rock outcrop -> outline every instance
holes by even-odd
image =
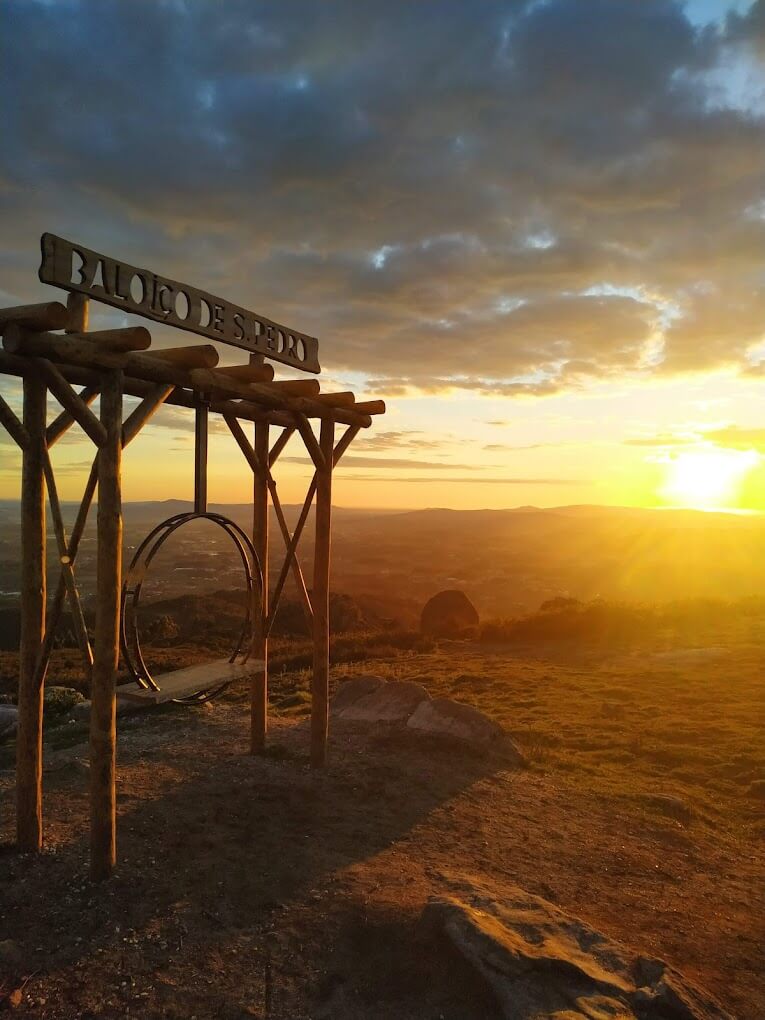
[[[503,736],[503,729],[483,713],[471,706],[445,698],[422,700],[408,719],[407,724],[408,728],[425,733],[453,738],[477,747],[486,747]]]
[[[506,1020],[590,1020],[607,1017],[622,1020],[732,1020],[729,1014],[704,993],[690,985],[680,974],[662,961],[641,956],[544,900],[515,886],[503,891],[501,902],[476,883],[456,882],[459,895],[433,899],[426,907],[422,921],[444,934],[492,989]]]
[[[479,617],[477,611],[463,591],[454,589],[441,591],[430,599],[423,608],[420,621],[420,632],[436,637],[459,637],[479,626]]]
[[[500,747],[517,764],[522,764],[524,760],[521,752],[499,725],[471,706],[444,698],[432,698],[424,685],[411,681],[386,681],[381,677],[361,675],[342,682],[330,704],[332,718],[353,723],[376,724],[396,728],[413,736],[432,737],[454,741],[484,752],[493,746]]]

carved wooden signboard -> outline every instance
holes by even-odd
[[[42,259],[39,274],[40,281],[71,291],[77,292],[130,313],[138,315],[244,349],[301,370],[316,373],[320,371],[317,339],[288,328],[262,316],[195,288],[113,259],[49,233],[41,237]]]

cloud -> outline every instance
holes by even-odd
[[[702,29],[689,20],[679,0],[546,0],[446,0],[434,18],[430,5],[393,0],[377,10],[348,0],[270,4],[253,0],[141,4],[141,16],[120,0],[51,3],[5,0],[2,40],[3,136],[14,141],[0,150],[1,284],[12,301],[38,300],[36,236],[45,228],[202,287],[320,337],[322,362],[333,375],[366,373],[382,395],[459,389],[487,397],[546,396],[597,379],[731,367],[749,371],[748,353],[763,335],[765,244],[765,129],[758,64],[746,79],[736,69],[762,51],[764,3]]]
[[[625,445],[648,447],[663,447],[711,443],[724,448],[747,450],[765,450],[765,428],[747,428],[732,425],[718,428],[699,427],[694,431],[678,433],[670,433],[628,438],[623,441]]]
[[[347,454],[342,459],[343,466],[362,468],[371,468],[387,470],[392,469],[405,469],[409,468],[426,470],[437,469],[474,470],[483,469],[487,465],[469,464],[456,464],[439,461],[439,462],[423,460],[415,458],[370,457]],[[305,456],[282,456],[280,460],[287,463],[302,464],[310,463],[309,457]]]
[[[471,477],[446,477],[409,476],[390,478],[381,478],[371,475],[344,475],[343,480],[358,482],[368,482],[383,481],[401,483],[427,483],[434,484],[438,483],[451,484],[532,485],[588,485],[593,483],[587,479],[490,477],[475,476]]]
[[[643,447],[659,447],[683,445],[693,445],[698,443],[701,438],[699,435],[693,436],[680,436],[672,434],[661,434],[653,436],[635,437],[623,440],[624,445]]]
[[[354,442],[354,449],[381,451],[393,449],[414,449],[419,450],[426,449],[435,450],[448,446],[452,446],[461,440],[450,438],[448,444],[445,439],[429,437],[417,430],[403,431],[375,431],[362,432]]]
[[[525,451],[545,448],[556,447],[563,445],[558,443],[541,443],[521,445],[499,444],[493,443],[491,444],[484,444],[482,448],[487,451],[495,452]]]
[[[713,442],[719,446],[736,449],[751,450],[765,450],[765,428],[741,428],[732,426],[704,432],[704,438]]]

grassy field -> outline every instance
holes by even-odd
[[[761,949],[765,926],[765,694],[762,646],[740,633],[714,643],[625,645],[436,643],[395,635],[345,636],[337,647],[332,686],[361,673],[421,682],[432,693],[471,703],[502,723],[525,752],[529,767],[515,770],[501,758],[430,746],[392,733],[334,726],[329,769],[317,775],[306,768],[307,734],[303,721],[311,703],[305,646],[289,641],[276,648],[271,687],[272,726],[267,757],[247,757],[247,691],[234,686],[210,709],[167,708],[120,722],[120,869],[107,894],[86,881],[87,753],[85,729],[67,724],[50,728],[45,777],[48,852],[39,860],[5,857],[0,937],[15,939],[25,959],[10,984],[32,973],[21,1009],[40,1017],[106,1016],[332,1018],[494,1017],[494,1008],[481,986],[423,934],[416,921],[429,896],[443,892],[457,875],[474,875],[501,895],[503,882],[517,883],[644,952],[666,959],[744,1020],[765,1016],[765,985]],[[0,786],[4,837],[12,840],[12,746],[7,746]],[[157,652],[180,666],[195,649],[178,648]],[[64,680],[65,652],[56,667],[56,680]]]

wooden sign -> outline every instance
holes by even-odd
[[[304,371],[319,373],[318,340],[193,287],[113,259],[49,233],[41,236],[42,261],[39,272],[39,280],[66,290],[80,293],[129,313],[138,315],[241,348]]]

